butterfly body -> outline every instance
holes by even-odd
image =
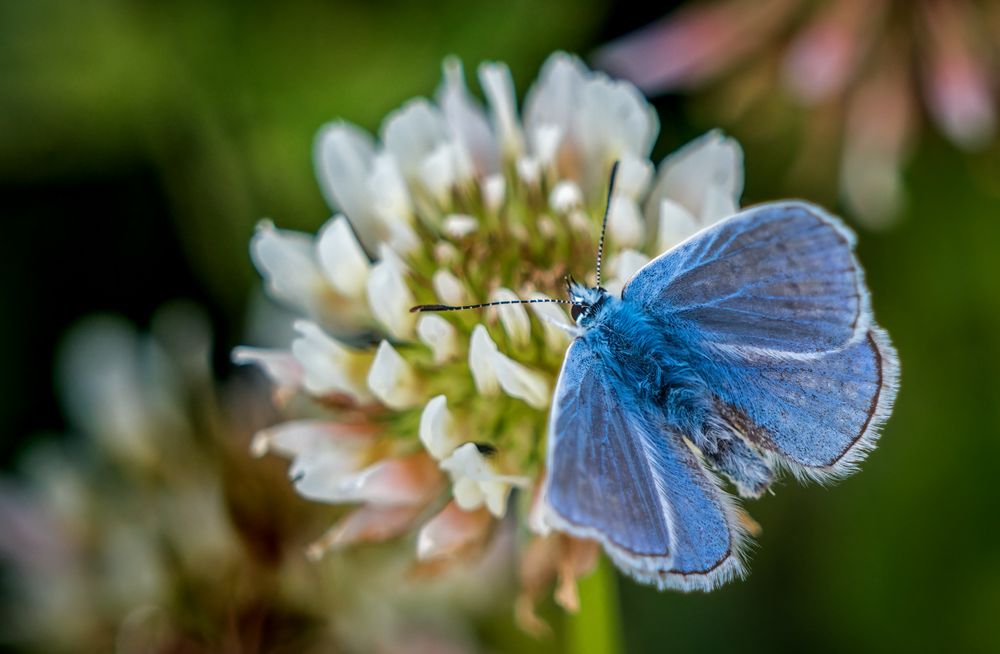
[[[806,203],[776,203],[745,211],[701,232],[640,270],[617,299],[602,289],[570,284],[579,333],[567,352],[550,419],[547,480],[543,492],[547,522],[562,531],[601,542],[612,559],[635,579],[665,587],[708,590],[743,571],[740,551],[744,536],[734,500],[720,486],[726,478],[743,497],[758,497],[782,468],[802,477],[825,478],[844,474],[874,446],[878,426],[887,418],[896,391],[896,356],[883,331],[874,324],[861,270],[853,254],[853,235],[836,219]]]

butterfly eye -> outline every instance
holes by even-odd
[[[574,321],[578,320],[580,316],[584,313],[586,307],[582,305],[577,304],[573,304],[571,307],[571,316]]]

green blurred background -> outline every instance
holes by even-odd
[[[0,392],[0,458],[9,469],[31,441],[66,428],[51,386],[54,355],[62,332],[87,313],[113,310],[144,326],[157,306],[174,298],[190,298],[207,307],[216,329],[219,374],[228,375],[225,352],[240,341],[248,299],[258,283],[246,253],[255,221],[270,216],[281,226],[314,230],[329,216],[312,173],[311,142],[320,124],[339,116],[374,130],[386,113],[414,95],[429,95],[438,84],[442,57],[457,53],[470,68],[485,58],[507,61],[522,92],[551,50],[563,49],[582,54],[655,18],[674,3],[648,7],[564,0],[323,2],[314,0],[151,3],[137,0],[7,0],[0,4],[0,196],[5,230],[0,242],[0,357],[5,363]],[[905,174],[909,206],[894,228],[877,233],[860,230],[860,255],[867,269],[877,314],[899,348],[903,372],[900,399],[879,447],[857,475],[831,488],[787,482],[748,508],[763,527],[747,580],[707,594],[658,593],[619,577],[623,648],[627,652],[804,651],[1000,651],[1000,495],[996,482],[1000,451],[1000,153],[995,145],[975,155],[962,154],[927,129]],[[786,159],[781,133],[757,140],[734,127],[747,152],[747,203],[797,194],[835,206],[835,193],[820,196],[778,172]],[[662,123],[655,159],[714,125],[699,106],[672,95],[655,101]],[[573,649],[554,639],[541,647]]]

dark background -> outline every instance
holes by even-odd
[[[317,0],[147,3],[136,0],[14,1],[0,3],[0,200],[4,229],[0,244],[0,360],[4,361],[0,402],[0,460],[10,469],[29,442],[67,429],[52,388],[54,358],[64,331],[86,314],[112,310],[144,326],[157,306],[174,298],[193,298],[210,312],[216,331],[219,375],[229,374],[226,352],[239,342],[248,300],[258,283],[246,250],[256,220],[270,216],[282,226],[313,230],[329,216],[311,172],[312,137],[322,122],[341,116],[374,131],[385,114],[411,96],[430,94],[438,83],[441,58],[458,53],[471,71],[484,58],[505,60],[522,92],[552,49],[587,54],[603,42],[646,23],[667,10],[598,2],[507,0],[503,2],[321,2]],[[995,145],[977,154],[963,154],[927,128],[906,171],[909,206],[895,227],[877,233],[860,229],[860,248],[879,317],[900,350],[903,388],[881,444],[857,475],[831,489],[785,481],[774,494],[747,506],[764,528],[751,562],[752,577],[708,595],[660,593],[620,580],[625,648],[630,652],[789,651],[1000,651],[1000,505],[996,481],[1000,452],[1000,153]],[[794,194],[822,200],[771,173],[784,155],[771,142],[746,140],[747,203]],[[673,95],[656,101],[662,124],[656,159],[714,124]]]

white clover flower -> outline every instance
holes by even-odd
[[[527,487],[531,480],[527,477],[498,474],[487,455],[492,451],[475,443],[466,443],[453,451],[450,456],[440,462],[440,467],[452,475],[454,500],[463,510],[472,510],[485,505],[494,516],[501,517],[505,514],[508,495],[514,486]]]
[[[417,556],[420,560],[441,559],[454,556],[471,547],[482,542],[487,535],[492,521],[490,513],[483,509],[477,510],[469,510],[452,501],[440,513],[428,521],[420,530],[417,540]]]
[[[514,347],[522,347],[528,344],[531,334],[531,322],[524,304],[507,304],[494,307],[495,311],[498,315],[503,328]],[[511,290],[500,286],[490,296],[490,302],[516,302],[521,299]]]
[[[379,345],[367,377],[367,384],[371,391],[382,403],[391,408],[399,410],[416,406],[420,400],[420,390],[414,370],[389,342],[383,340]]]
[[[559,304],[546,302],[551,299],[542,293],[533,292],[528,295],[528,299],[543,301],[538,303],[528,305],[542,322],[546,346],[554,351],[563,351],[569,342],[569,334],[568,329],[572,329],[572,321]]]
[[[432,314],[421,315],[418,320],[416,328],[419,339],[432,350],[434,362],[438,364],[446,363],[458,353],[459,344],[455,327],[445,319],[438,315]]]
[[[501,389],[510,396],[523,400],[532,407],[539,409],[545,408],[550,400],[550,391],[549,384],[543,376],[501,353],[483,325],[477,325],[472,334],[469,350],[469,365],[477,388],[483,395],[494,395]]]
[[[490,448],[470,442],[460,445],[462,438],[456,431],[453,417],[448,409],[446,396],[440,395],[431,399],[424,408],[420,421],[420,439],[427,451],[452,478],[454,499],[457,506],[466,511],[472,511],[485,505],[494,516],[501,517],[505,514],[508,495],[512,487],[528,487],[531,482],[530,478],[497,473],[493,464],[483,452],[490,453]]]
[[[371,269],[371,265],[366,254],[355,236],[346,218],[337,215],[327,223],[319,232],[317,247],[319,260],[326,277],[330,284],[342,295],[355,300],[363,296],[366,290],[368,277]]]
[[[435,292],[436,297],[440,302],[451,305],[461,305],[468,299],[461,281],[454,274],[447,270],[443,269],[439,269],[434,272],[432,279],[432,286]]]
[[[381,241],[400,251],[408,251],[419,244],[412,227],[414,213],[411,197],[396,160],[391,154],[384,151],[376,151],[372,138],[357,127],[343,123],[333,123],[322,129],[316,141],[315,158],[321,187],[330,205],[342,209],[350,219],[364,246],[371,252]]]
[[[409,309],[416,303],[414,297],[407,284],[406,278],[407,270],[405,265],[392,249],[383,244],[380,248],[381,259],[373,268],[367,282],[367,297],[372,313],[392,337],[402,340],[412,337],[416,320],[416,316]]]
[[[620,295],[625,285],[640,268],[650,261],[650,257],[643,253],[635,250],[627,249],[621,251],[608,261],[608,270],[611,278],[605,283],[605,287],[609,292]]]
[[[657,180],[646,201],[647,218],[655,218],[659,233],[657,250],[662,252],[702,229],[737,211],[744,184],[742,149],[736,141],[715,130],[690,143],[665,159],[661,166]]]
[[[304,376],[304,370],[302,365],[290,351],[242,346],[234,349],[231,355],[232,362],[238,365],[257,365],[267,376],[273,385],[273,396],[277,405],[283,405],[301,388]]]
[[[460,445],[460,439],[456,434],[454,430],[453,418],[447,407],[447,398],[443,395],[438,395],[428,401],[421,415],[419,431],[419,437],[424,446],[434,459],[439,461],[447,458]]]
[[[610,170],[618,160],[618,178],[609,211],[608,287],[618,291],[644,263],[693,233],[738,209],[743,180],[740,146],[717,132],[707,133],[655,167],[649,158],[659,125],[654,111],[633,86],[591,71],[576,57],[556,53],[546,63],[519,113],[510,72],[502,63],[484,63],[478,70],[485,106],[468,92],[459,62],[449,58],[434,101],[417,99],[387,117],[378,139],[342,121],[324,127],[316,144],[316,161],[321,186],[334,211],[344,213],[324,227],[318,240],[264,226],[253,242],[253,255],[272,295],[300,309],[311,321],[299,321],[290,359],[279,351],[238,349],[235,360],[260,364],[283,391],[313,398],[305,424],[294,411],[289,424],[263,433],[257,447],[288,456],[298,492],[323,502],[362,504],[313,544],[312,556],[334,547],[394,537],[419,528],[416,558],[438,562],[467,557],[492,536],[497,517],[504,516],[516,488],[535,496],[543,473],[541,455],[553,385],[574,326],[563,307],[549,303],[501,305],[490,310],[443,314],[409,312],[417,302],[455,306],[495,300],[562,298],[565,275],[591,277]],[[574,580],[589,566],[596,550],[539,525],[523,564],[559,578],[558,600],[570,609],[576,605]],[[319,433],[342,430],[360,414],[369,418],[361,442]],[[517,616],[530,627],[538,588],[525,586]],[[338,329],[350,319],[359,327],[352,336]],[[437,500],[444,508],[430,518],[425,511]]]
[[[269,221],[261,221],[251,242],[251,255],[256,266],[267,281],[267,288],[272,297],[303,313],[310,318],[328,327],[333,333],[349,336],[368,329],[372,320],[370,312],[362,303],[357,302],[369,273],[369,263],[352,232],[349,224],[343,216],[335,216],[322,228],[318,237],[293,231],[276,229]]]
[[[361,350],[357,350],[338,341],[324,332],[317,324],[304,320],[298,320],[293,327],[301,335],[292,343],[291,352],[303,370],[302,384],[306,391],[319,397],[337,393],[345,394],[360,402],[371,401],[371,396],[365,381],[366,372],[373,359],[371,353]]]

